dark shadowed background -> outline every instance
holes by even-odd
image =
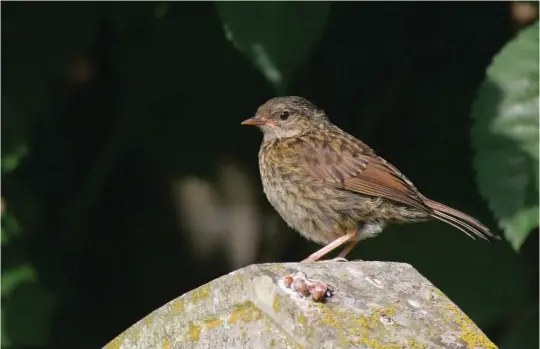
[[[2,348],[99,348],[163,303],[234,269],[258,262],[298,261],[318,248],[289,229],[270,207],[262,192],[256,159],[262,133],[239,125],[264,101],[276,95],[302,95],[327,111],[333,122],[368,143],[403,172],[427,195],[476,217],[504,237],[498,244],[474,241],[452,227],[436,222],[387,228],[382,237],[360,243],[351,258],[409,262],[460,306],[502,349],[538,348],[538,8],[533,3],[321,3],[185,3],[40,3],[2,3]]]

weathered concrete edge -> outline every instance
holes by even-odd
[[[227,308],[231,309],[231,318],[246,316],[245,308],[240,309],[237,305],[246,303],[257,311],[268,307],[268,305],[253,304],[253,288],[249,281],[259,277],[268,277],[268,271],[275,275],[282,275],[288,270],[306,267],[297,263],[283,263],[281,264],[266,264],[252,265],[227,274],[181,296],[159,308],[129,328],[104,347],[110,349],[151,347],[170,348],[172,344],[170,340],[178,339],[179,332],[184,332],[185,339],[196,342],[202,329],[209,329],[219,327],[223,321],[217,318],[209,317],[209,313],[215,313]],[[473,322],[454,304],[448,299],[449,304],[445,305],[446,311],[452,316],[452,320],[462,333],[460,339],[464,341],[470,349],[477,348],[496,348]],[[414,269],[410,265],[401,263],[373,262],[360,262],[364,263],[384,263],[398,269]],[[171,327],[171,323],[178,324],[173,318],[186,318],[185,313],[189,313],[189,325]],[[226,289],[214,289],[211,284],[228,285],[234,292],[234,297],[230,297],[230,292]],[[207,301],[214,298],[214,309],[200,306],[202,299]],[[421,275],[419,275],[432,289],[442,297],[448,298]],[[249,275],[250,280],[246,282],[244,275]],[[316,268],[317,264],[310,264],[310,268]],[[263,310],[266,315],[269,311]]]

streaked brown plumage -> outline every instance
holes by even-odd
[[[402,222],[421,221],[433,218],[446,222],[472,237],[479,237],[486,240],[499,239],[488,228],[470,216],[427,198],[418,191],[411,181],[389,163],[377,155],[370,147],[331,123],[323,111],[304,98],[290,96],[272,98],[260,107],[255,115],[241,124],[258,126],[262,130],[264,137],[259,153],[259,165],[264,191],[269,201],[287,224],[307,238],[326,246],[308,257],[306,261],[315,261],[342,244],[349,243],[339,256],[344,257],[359,240],[381,233],[385,222]]]

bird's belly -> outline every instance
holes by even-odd
[[[326,244],[345,234],[351,229],[355,229],[358,223],[352,210],[353,204],[351,200],[355,199],[348,193],[314,183],[294,184],[290,180],[282,181],[274,177],[269,180],[263,179],[263,188],[269,202],[290,227],[296,230],[304,236],[309,239],[322,244]]]

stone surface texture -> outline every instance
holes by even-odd
[[[425,349],[429,348],[486,349],[496,347],[461,310],[440,291],[408,264],[385,262],[359,262],[330,262],[267,264],[253,265],[225,275],[183,295],[159,308],[129,328],[103,348],[110,349],[154,348],[158,349],[203,348],[215,349],[242,348],[303,348],[307,349],[328,348]],[[308,298],[303,298],[284,286],[283,276],[300,271],[304,272],[309,278],[325,282],[334,290],[334,294],[324,303],[318,303]]]

